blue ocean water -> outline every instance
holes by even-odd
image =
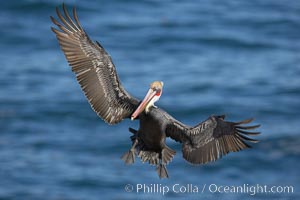
[[[191,126],[214,114],[226,114],[229,121],[255,117],[262,133],[258,138],[261,142],[254,145],[252,149],[230,154],[214,163],[201,166],[192,166],[181,158],[181,145],[169,140],[168,144],[178,152],[168,167],[170,178],[166,180],[159,179],[153,166],[141,163],[138,159],[134,165],[126,167],[120,157],[130,146],[128,127],[138,128],[138,123],[127,120],[115,126],[109,126],[96,116],[85,99],[59,47],[54,35],[50,30],[50,15],[55,16],[55,7],[63,2],[58,0],[22,0],[0,2],[0,65],[0,199],[62,199],[67,200],[90,199],[182,199],[300,199],[300,179],[299,167],[300,145],[300,2],[291,0],[279,1],[267,0],[239,1],[235,0],[219,1],[204,0],[200,1],[117,0],[107,1],[64,1],[69,8],[75,5],[82,25],[93,40],[97,40],[105,47],[112,57],[124,87],[135,96],[142,99],[151,81],[164,80],[164,92],[157,105],[165,109],[176,118]],[[242,186],[250,188],[258,185],[278,187],[293,186],[293,192],[262,192],[252,195],[248,192],[224,192],[221,186]],[[171,189],[165,194],[154,191],[156,187]],[[199,188],[198,192],[187,190],[192,185]],[[172,191],[174,185],[181,187],[183,191]],[[221,192],[213,192],[215,186],[219,186]],[[127,193],[124,187],[134,190]]]

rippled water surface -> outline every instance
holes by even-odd
[[[63,2],[56,0],[22,0],[18,1],[2,1],[0,8],[0,60],[1,64],[0,81],[0,199],[77,199],[159,199],[163,197],[170,199],[299,199],[300,181],[299,164],[300,148],[300,64],[300,2],[291,0],[281,1],[266,0],[242,1],[231,0],[225,1],[146,1],[133,0],[127,1],[65,1],[69,9],[75,4],[81,23],[92,39],[97,40],[105,47],[112,57],[124,87],[136,97],[142,98],[147,90],[149,83],[156,79],[164,81],[164,93],[157,105],[163,108],[175,117],[187,124],[193,125],[213,114],[226,114],[229,120],[238,120],[255,116],[257,123],[262,124],[260,140],[252,149],[237,153],[233,153],[214,163],[201,166],[191,166],[181,158],[181,146],[172,141],[167,143],[178,152],[173,161],[168,167],[170,178],[166,180],[159,180],[154,168],[137,160],[133,166],[125,166],[120,157],[130,146],[128,127],[138,128],[138,123],[127,120],[116,126],[109,126],[96,116],[85,99],[66,61],[50,28],[51,24],[49,16],[55,14],[55,7]],[[220,186],[254,186],[258,184],[270,186],[293,186],[293,193],[261,193],[253,195],[242,193],[212,193],[208,187],[213,184]],[[161,192],[135,191],[139,183],[150,187],[158,184],[159,188],[168,187],[172,189],[175,183],[188,189],[188,184],[199,187],[199,192],[168,192],[163,196]],[[128,184],[132,184],[134,191],[126,192],[124,188]]]

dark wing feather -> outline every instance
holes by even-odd
[[[183,150],[183,157],[188,161],[194,164],[200,164],[209,162],[214,161],[231,152],[239,151],[246,148],[250,148],[250,146],[247,142],[257,142],[259,141],[247,137],[247,135],[256,135],[260,132],[252,132],[244,131],[259,127],[259,125],[253,126],[241,126],[244,124],[250,123],[252,119],[245,120],[237,123],[224,121],[225,116],[212,116],[205,121],[199,124],[194,127],[189,127],[176,120],[172,118],[166,129],[166,135],[179,142],[183,143],[182,152]]]
[[[73,71],[76,75],[77,80],[79,83],[93,110],[106,122],[110,124],[114,124],[120,122],[122,119],[130,117],[131,113],[137,108],[139,101],[128,94],[122,86],[120,82],[113,63],[110,57],[98,42],[95,43],[91,41],[79,23],[75,8],[73,10],[74,21],[70,16],[64,5],[63,4],[64,17],[60,12],[58,8],[56,8],[57,15],[61,22],[59,22],[51,16],[52,21],[60,30],[51,27],[52,31],[55,33],[61,47]]]

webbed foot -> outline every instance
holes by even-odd
[[[164,164],[159,163],[161,164],[157,165],[156,170],[158,174],[160,179],[165,178],[169,178],[168,173],[166,167],[166,165]]]
[[[135,161],[135,149],[130,149],[130,150],[121,156],[121,158],[125,163],[126,164],[133,164]]]
[[[133,164],[135,162],[136,150],[136,145],[138,144],[138,140],[136,136],[136,135],[133,135],[132,137],[131,135],[133,142],[132,146],[129,151],[122,155],[121,158],[125,163],[126,164]],[[136,131],[133,129],[129,129],[133,134],[132,130]],[[134,134],[138,134],[136,133],[138,132],[134,133]],[[133,137],[134,136],[134,139]]]

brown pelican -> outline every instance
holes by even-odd
[[[156,107],[154,104],[161,96],[163,88],[163,82],[159,81],[155,81],[150,85],[150,89],[145,97],[141,102],[129,94],[122,86],[119,79],[114,65],[110,56],[98,42],[93,42],[86,33],[80,24],[77,16],[75,8],[73,8],[73,20],[63,4],[63,16],[57,7],[56,10],[60,22],[51,16],[52,22],[56,25],[58,29],[51,27],[52,31],[55,33],[61,48],[84,93],[92,108],[97,114],[101,118],[108,124],[115,124],[126,118],[138,119],[140,123],[140,127],[137,131],[129,127],[129,131],[133,133],[131,137],[132,143],[132,148],[121,157],[127,164],[134,163],[136,154],[144,162],[148,162],[156,167],[157,172],[160,178],[164,178],[168,177],[166,166],[172,159],[176,152],[166,145],[166,138],[169,137],[178,142],[182,143],[182,151],[184,159],[193,164],[202,164],[214,161],[231,152],[234,152],[251,147],[247,142],[258,142],[246,136],[256,135],[260,132],[250,132],[245,130],[255,129],[260,125],[248,126],[243,125],[252,122],[252,119],[245,120],[238,122],[230,122],[224,120],[225,116],[211,116],[206,120],[193,127],[188,126],[175,119],[162,109]]]

